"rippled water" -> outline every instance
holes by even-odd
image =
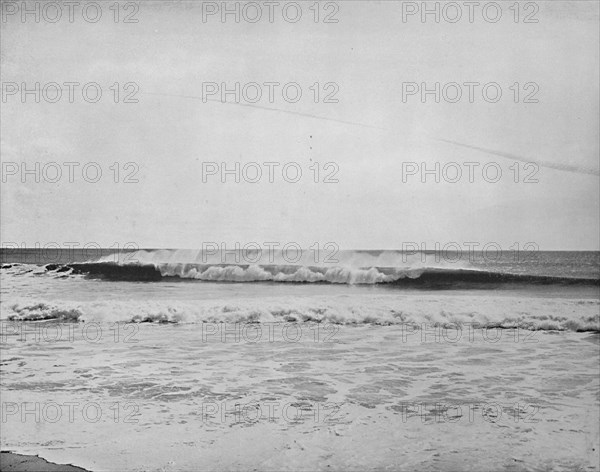
[[[51,343],[42,341],[57,330],[29,325],[3,342],[3,402],[18,404],[18,412],[6,415],[3,433],[4,448],[40,454],[47,459],[73,463],[95,470],[225,470],[310,470],[319,469],[346,470],[413,469],[444,470],[539,470],[547,466],[555,470],[596,470],[599,434],[598,335],[586,333],[503,330],[442,331],[410,332],[399,326],[338,326],[336,330],[305,331],[298,343],[282,336],[282,325],[272,325],[272,339],[265,335],[260,342],[248,342],[255,330],[237,338],[231,325],[225,339],[206,325],[144,325],[125,342],[124,334],[102,324],[104,336],[83,336],[80,326],[62,341]],[[62,415],[53,423],[56,408],[50,402],[61,405]],[[35,418],[35,401],[40,404],[40,422]],[[71,422],[66,402],[74,402]]]

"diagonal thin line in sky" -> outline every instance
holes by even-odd
[[[382,130],[388,131],[386,130],[388,129],[372,125],[362,123],[343,120],[305,113],[276,108],[272,108],[259,105],[224,101],[215,99],[206,99],[206,101],[231,105],[247,107],[259,109],[274,112],[278,112],[322,120],[340,123],[349,125]],[[196,96],[173,94],[148,92],[144,92],[145,94],[150,95],[163,96],[194,99],[198,100],[202,100],[202,97]]]
[[[434,138],[435,140],[452,144],[466,148],[480,151],[526,163],[533,163],[543,167],[564,171],[598,176],[600,173],[599,169],[594,169],[590,167],[583,167],[565,164],[555,163],[521,157],[516,155],[499,151],[471,145],[458,142],[441,138]]]

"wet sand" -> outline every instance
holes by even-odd
[[[49,462],[44,459],[37,456],[16,454],[4,451],[0,453],[0,470],[14,472],[87,472],[86,469],[70,465],[62,464],[57,464]]]

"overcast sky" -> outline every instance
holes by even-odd
[[[524,16],[534,10],[522,10],[517,24],[509,2],[501,2],[503,16],[496,24],[488,21],[475,9],[473,24],[464,17],[456,23],[421,21],[418,14],[402,19],[402,2],[337,2],[336,24],[322,21],[335,7],[322,5],[318,24],[314,22],[313,2],[300,2],[303,16],[297,23],[285,21],[279,8],[270,24],[266,5],[260,22],[221,22],[218,14],[203,19],[201,2],[142,2],[133,23],[113,20],[112,2],[103,2],[103,16],[96,24],[84,21],[78,9],[71,24],[65,16],[56,22],[21,20],[20,11],[0,22],[3,90],[12,82],[32,88],[34,83],[97,82],[102,88],[102,100],[87,104],[78,88],[71,104],[66,90],[58,103],[35,102],[32,95],[23,104],[20,93],[5,96],[1,115],[2,189],[1,238],[4,243],[96,242],[104,246],[134,242],[141,247],[201,248],[203,242],[296,242],[306,247],[331,241],[346,249],[400,248],[402,243],[495,242],[506,248],[516,243],[536,242],[542,249],[599,249],[599,5],[597,1],[538,2],[537,23],[523,23]],[[220,103],[218,93],[205,103],[201,100],[204,83],[297,82],[304,93],[298,103],[287,103],[277,87],[272,104],[265,95],[255,104]],[[497,82],[504,93],[498,103],[487,103],[477,87],[472,104],[465,95],[458,103],[422,101],[419,94],[402,98],[405,83]],[[261,182],[221,183],[219,176],[202,177],[203,163],[280,162],[271,184],[264,173]],[[45,163],[81,162],[71,184],[66,166],[58,183],[22,181],[7,163]],[[403,163],[425,162],[429,168],[454,162],[464,167],[459,182],[421,182],[420,175],[403,176]],[[136,82],[138,103],[114,102],[111,84]],[[322,169],[327,161],[338,164],[337,183],[315,183],[310,166],[319,163],[321,181],[335,168]],[[135,167],[122,168],[128,161],[138,164],[137,183],[115,183],[111,164],[120,163],[120,181]],[[283,164],[294,161],[304,172],[299,183],[286,182],[280,173]],[[88,183],[81,177],[81,168],[96,161],[104,171],[99,183]],[[481,168],[492,162],[504,172],[496,184],[484,180]],[[523,182],[533,168],[525,163],[537,163],[536,183]],[[326,94],[337,88],[336,103],[322,103]],[[464,162],[477,162],[471,183]],[[526,96],[536,88],[537,103],[523,103]],[[320,83],[319,103],[315,103],[311,85]],[[514,82],[520,83],[519,103],[514,102]]]

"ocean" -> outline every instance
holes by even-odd
[[[600,387],[598,373],[600,318],[600,252],[499,251],[312,251],[221,250],[213,248],[203,250],[79,250],[3,249],[0,298],[3,447],[19,453],[39,454],[52,462],[73,463],[91,470],[537,470],[598,470],[600,433]]]

